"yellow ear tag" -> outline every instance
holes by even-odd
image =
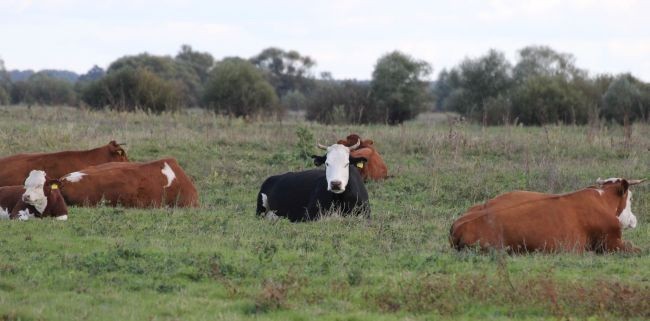
[[[356,163],[356,165],[359,169],[363,169],[364,165],[364,164],[363,162],[360,162]]]
[[[56,184],[52,184],[51,187],[52,190],[58,189],[58,185]]]

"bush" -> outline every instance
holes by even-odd
[[[207,107],[223,114],[234,116],[251,116],[257,114],[264,113],[268,114],[279,111],[278,104],[278,99],[273,88],[264,78],[261,71],[248,61],[237,58],[228,58],[216,64],[209,74],[205,89],[203,96],[203,102]]]
[[[91,83],[83,90],[82,97],[85,102],[94,108],[103,108],[107,107],[122,111],[129,111],[142,110],[156,112],[171,111],[178,110],[180,106],[181,97],[176,87],[171,83],[160,78],[153,73],[145,69],[123,68],[117,71],[111,73],[99,80]]]
[[[372,103],[370,97],[370,85],[355,81],[345,81],[341,82],[331,81],[318,81],[314,90],[307,97],[306,107],[307,111],[306,118],[310,120],[328,124],[335,123],[367,123],[373,121],[369,116],[368,111],[372,109]]]
[[[44,105],[75,105],[76,97],[72,84],[64,80],[53,78],[42,73],[33,74],[27,81],[15,83],[12,94],[14,103],[20,103]]]

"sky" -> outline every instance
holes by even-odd
[[[7,69],[65,69],[85,74],[94,64],[104,68],[119,57],[147,52],[158,55],[175,55],[184,43],[199,51],[208,52],[218,59],[231,56],[248,58],[271,46],[295,50],[316,60],[315,75],[327,70],[337,79],[370,79],[377,59],[387,52],[398,50],[431,64],[434,71],[432,79],[444,68],[452,68],[466,58],[475,58],[485,54],[492,48],[503,52],[511,62],[516,63],[518,50],[529,45],[546,45],[558,51],[573,54],[578,67],[586,69],[592,74],[629,72],[650,83],[650,1],[620,0],[519,0],[460,0],[456,1],[364,0],[297,1],[287,0],[262,1],[133,0],[0,0],[0,56]]]

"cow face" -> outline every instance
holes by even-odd
[[[32,170],[29,175],[25,181],[24,187],[25,191],[22,196],[22,201],[30,205],[34,206],[39,213],[43,213],[47,205],[47,197],[45,193],[44,187],[46,182],[45,172],[40,170]]]
[[[128,162],[128,158],[126,153],[124,149],[122,148],[120,144],[116,143],[116,141],[112,140],[114,141],[109,142],[108,146],[109,154],[109,161],[114,162]]]
[[[621,228],[625,229],[630,228],[635,228],[637,224],[637,218],[633,213],[631,209],[632,196],[632,192],[628,189],[623,197],[625,203],[623,209],[618,217],[619,223],[620,221]]]
[[[325,163],[326,169],[327,190],[337,194],[344,193],[349,180],[350,166],[351,163],[355,165],[359,163],[365,163],[365,158],[354,158],[350,157],[350,150],[356,148],[360,145],[357,143],[354,148],[350,148],[340,144],[335,144],[327,147],[327,154],[324,156],[319,156],[313,155],[314,163],[317,167]]]

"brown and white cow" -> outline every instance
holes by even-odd
[[[372,180],[381,180],[387,178],[388,174],[388,170],[386,165],[382,158],[374,146],[374,142],[369,139],[362,140],[357,134],[350,134],[344,139],[338,141],[337,143],[349,147],[354,145],[358,142],[361,142],[359,148],[350,152],[350,157],[368,159],[366,164],[361,163],[358,165],[361,176],[365,180],[371,179]]]
[[[66,202],[71,205],[95,206],[103,201],[108,205],[114,206],[119,205],[138,208],[167,206],[194,207],[199,205],[197,190],[191,180],[179,165],[175,159],[168,158],[144,163],[132,162],[108,163],[90,167],[66,175],[61,178],[62,185],[61,189]]]
[[[643,180],[629,180],[614,178],[605,180],[598,180],[598,184],[575,192],[557,195],[522,191],[510,192],[496,197],[482,204],[471,207],[467,212],[453,223],[450,232],[450,242],[455,249],[475,246],[481,249],[505,249],[513,253],[534,251],[551,252],[565,251],[578,252],[588,251],[605,252],[618,251],[635,252],[639,250],[622,240],[622,229],[636,227],[637,220],[631,209],[632,193],[628,186],[639,184]]]
[[[0,219],[13,219],[26,220],[36,217],[40,218],[47,217],[53,217],[59,220],[67,220],[68,216],[68,210],[60,191],[59,187],[60,183],[58,179],[47,179],[44,171],[37,170],[32,170],[22,186],[10,186],[0,187]]]
[[[66,151],[50,153],[20,154],[0,158],[0,186],[5,186],[20,185],[32,170],[41,170],[46,172],[49,177],[60,177],[68,173],[91,166],[109,162],[129,162],[126,153],[122,147],[114,141],[110,141],[107,145],[90,150],[80,151]]]

